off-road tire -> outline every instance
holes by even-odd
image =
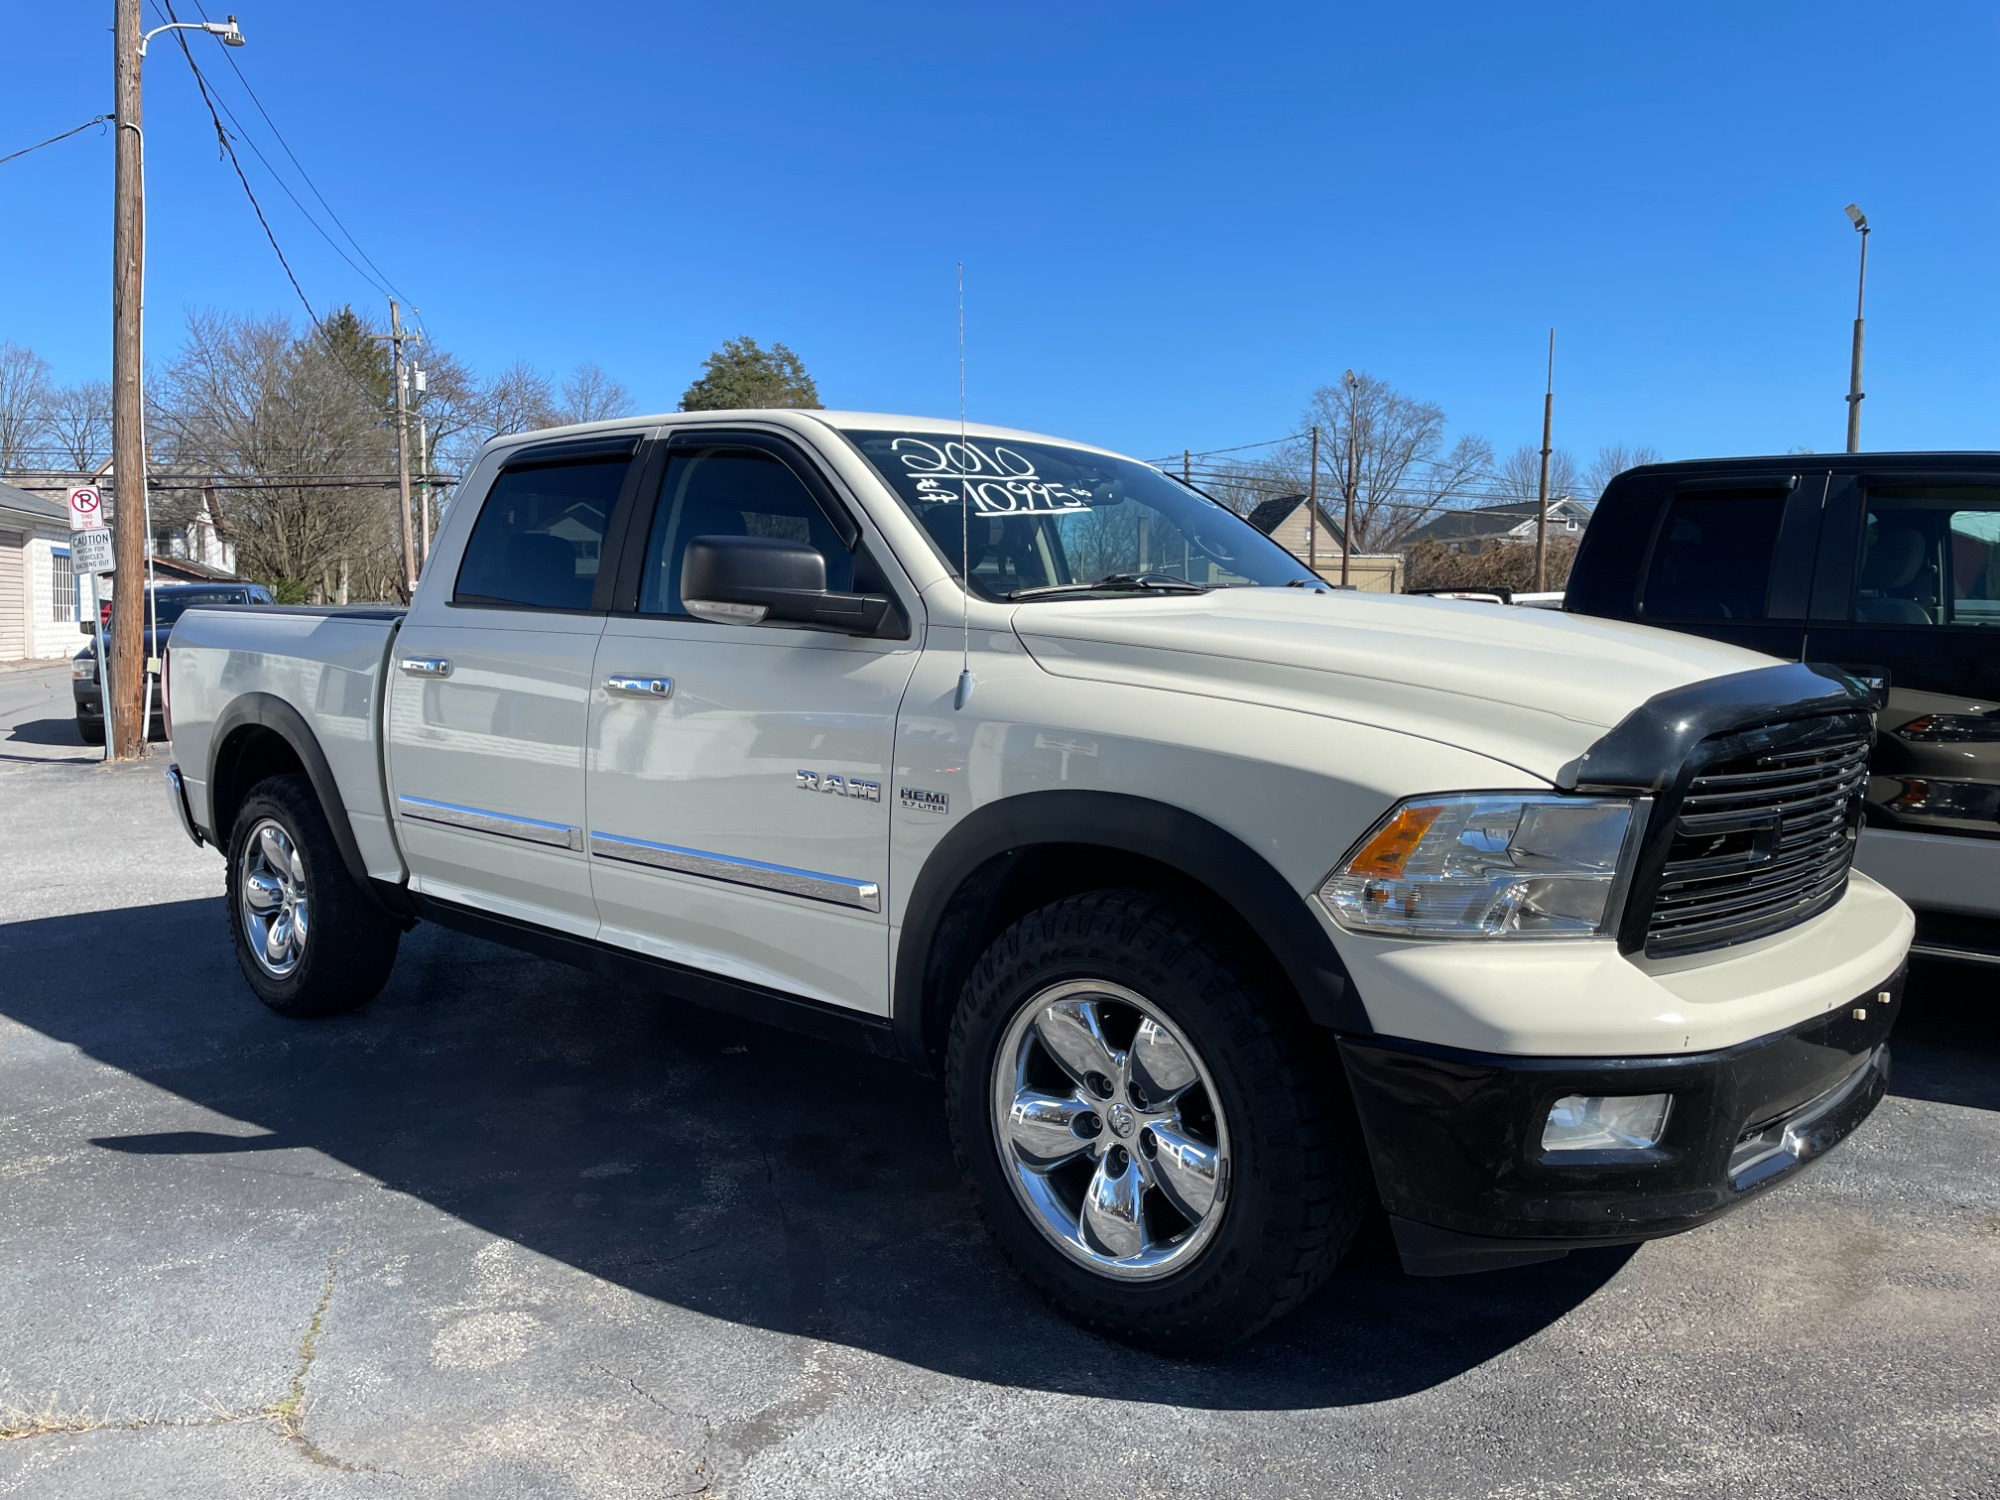
[[[1053,1305],[1092,1330],[1162,1353],[1186,1357],[1207,1354],[1247,1338],[1296,1306],[1331,1273],[1373,1201],[1372,1183],[1329,1039],[1310,1026],[1276,968],[1225,928],[1173,897],[1142,890],[1110,890],[1063,899],[1022,918],[1000,935],[974,967],[952,1018],[945,1069],[947,1108],[957,1159],[982,1218],[1013,1266]],[[1107,981],[1145,997],[1182,1032],[1210,1073],[1228,1123],[1230,1167],[1224,1217],[1194,1260],[1158,1280],[1121,1280],[1081,1264],[1051,1242],[1016,1193],[994,1126],[993,1083],[996,1056],[1017,1013],[1052,986],[1074,978]]]
[[[342,859],[329,824],[309,780],[301,774],[273,776],[254,785],[240,807],[230,833],[226,864],[226,920],[239,965],[254,993],[273,1011],[296,1018],[324,1017],[353,1011],[369,1003],[386,983],[397,954],[401,930],[355,882]],[[310,903],[310,922],[303,950],[288,974],[272,974],[252,951],[242,915],[246,845],[252,833],[268,821],[281,826],[302,862]]]
[[[102,718],[92,721],[87,721],[80,717],[76,721],[79,736],[85,744],[100,746],[104,744],[106,736],[105,722]]]

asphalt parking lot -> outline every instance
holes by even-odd
[[[224,928],[221,861],[179,835],[152,765],[104,768],[67,733],[67,671],[0,674],[0,1495],[989,1496],[2000,1496],[2000,985],[1974,971],[1918,970],[1899,1025],[1893,1091],[1863,1133],[1814,1169],[1725,1221],[1669,1241],[1482,1277],[1416,1282],[1373,1256],[1248,1349],[1205,1365],[1151,1359],[1080,1333],[1034,1300],[988,1246],[955,1179],[935,1088],[899,1066],[753,1027],[428,927],[409,936],[390,988],[360,1016],[301,1024],[266,1014],[237,975]]]

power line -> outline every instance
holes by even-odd
[[[259,113],[271,130],[279,145],[298,172],[302,180],[336,226],[361,257],[380,279],[375,285],[387,295],[394,295],[412,304],[412,312],[417,311],[412,300],[380,268],[352,234],[318,188],[263,105],[261,100],[229,50],[224,48],[223,55]],[[201,0],[195,0],[195,8],[203,17],[204,21],[208,20]],[[250,139],[246,132],[245,139]],[[253,151],[255,146],[252,140]]]
[[[289,263],[244,172],[229,136],[218,115],[205,78],[192,56],[183,31],[175,30],[174,35],[194,75],[203,102],[210,114],[221,149],[228,158],[275,253],[312,326],[318,330],[319,320]],[[173,13],[169,4],[167,14],[171,18]]]
[[[109,114],[101,114],[88,121],[49,139],[0,157],[0,164],[4,164],[66,139],[96,125],[111,121],[115,118]]]
[[[215,106],[219,106],[222,114],[226,116],[236,135],[252,152],[262,165],[271,179],[280,189],[298,210],[305,221],[328,245],[339,256],[366,282],[375,290],[385,296],[401,294],[393,293],[385,278],[378,280],[379,272],[374,277],[353,259],[314,217],[277,171],[258,145],[252,135],[242,127],[240,122],[218,91],[215,97]],[[164,17],[178,22],[170,0],[164,6]],[[156,14],[162,14],[162,0],[151,0]],[[317,195],[317,191],[300,168],[300,175],[306,180],[308,187]],[[188,46],[184,37],[177,36],[185,52]],[[225,55],[233,68],[237,67],[233,57],[228,57],[226,48]],[[242,77],[239,67],[237,76]],[[295,167],[297,158],[293,158]],[[261,102],[258,106],[262,111]],[[274,134],[277,127],[273,126]],[[362,258],[366,259],[365,251]]]

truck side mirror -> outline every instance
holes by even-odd
[[[834,592],[826,588],[826,559],[817,549],[778,538],[739,536],[703,536],[690,539],[683,558],[680,592],[685,609],[696,618],[721,623],[754,625],[768,621],[816,625],[864,635],[876,633],[892,606],[887,595]]]

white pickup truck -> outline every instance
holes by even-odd
[[[774,411],[671,415],[496,439],[464,479],[409,608],[190,610],[171,637],[172,802],[189,835],[225,853],[230,927],[250,986],[277,1011],[316,1016],[365,1004],[387,979],[402,931],[423,919],[905,1060],[940,1074],[957,1153],[987,1224],[1027,1279],[1084,1323],[1156,1348],[1195,1353],[1241,1338],[1295,1304],[1328,1274],[1379,1202],[1407,1268],[1432,1274],[1520,1263],[1691,1228],[1775,1183],[1852,1131],[1880,1098],[1913,919],[1902,902],[1850,867],[1870,747],[1872,691],[1842,673],[1626,623],[1331,590],[1250,525],[1157,469],[1101,450],[1019,432],[878,415]]]

